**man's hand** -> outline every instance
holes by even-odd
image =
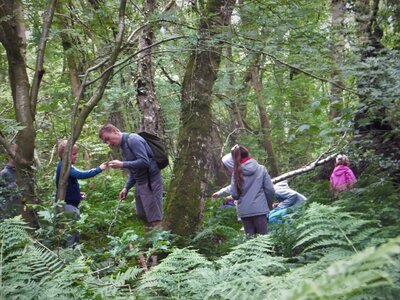
[[[80,199],[83,200],[86,198],[86,193],[84,192],[80,192]]]
[[[272,204],[272,207],[275,208],[277,207],[279,203],[276,203],[276,202]]]
[[[119,194],[119,198],[122,200],[126,199],[127,194],[128,192],[126,188],[123,188]]]
[[[115,169],[118,168],[122,168],[123,166],[123,162],[119,160],[113,160],[108,162],[108,166]]]

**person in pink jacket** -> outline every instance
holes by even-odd
[[[336,162],[335,167],[330,177],[330,188],[336,196],[339,191],[347,190],[348,189],[352,189],[356,181],[356,178],[353,172],[349,167],[350,163],[348,157],[345,155],[339,154],[336,158]]]

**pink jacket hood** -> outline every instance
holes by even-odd
[[[346,166],[342,165],[338,165],[334,169],[330,178],[330,183],[332,188],[340,190],[344,190],[347,189],[347,185],[355,182],[356,178],[354,174],[350,168]]]

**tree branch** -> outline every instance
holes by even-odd
[[[52,22],[56,5],[58,0],[50,0],[48,7],[47,12],[45,13],[40,41],[39,41],[35,73],[33,79],[30,96],[31,108],[33,119],[35,119],[37,102],[40,84],[43,76],[45,72],[43,68],[45,51],[47,40]]]
[[[263,54],[267,56],[280,64],[281,64],[291,69],[310,77],[330,84],[342,90],[348,91],[349,92],[358,96],[362,96],[359,93],[349,88],[340,85],[334,82],[324,78],[320,77],[298,67],[292,65],[280,59],[274,55],[266,52],[265,51],[257,50],[247,46],[237,44],[224,40],[221,41],[232,46],[244,49],[250,51]]]
[[[338,153],[334,153],[324,159],[319,158],[313,162],[299,169],[285,173],[279,176],[272,178],[271,180],[273,184],[287,179],[295,176],[301,174],[314,170],[316,167],[324,164],[330,161],[336,157]]]
[[[136,56],[142,52],[143,52],[156,46],[160,44],[179,39],[185,38],[188,36],[176,36],[178,37],[174,37],[159,41],[134,53],[121,61],[115,64],[111,65],[104,70],[98,77],[89,82],[85,84],[85,87],[90,85],[96,82],[100,79],[112,69],[119,66],[119,65],[123,64],[135,56]]]

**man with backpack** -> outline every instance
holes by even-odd
[[[136,184],[136,211],[139,217],[143,218],[146,222],[146,226],[153,228],[160,228],[162,220],[162,206],[163,184],[160,169],[165,166],[158,160],[153,152],[158,152],[156,148],[150,146],[151,141],[147,142],[145,138],[138,134],[130,134],[122,132],[112,124],[106,124],[99,130],[99,136],[102,141],[110,146],[119,146],[122,153],[123,161],[117,160],[108,161],[108,166],[112,168],[123,168],[128,170],[129,175],[124,187],[119,194],[120,199],[125,199],[130,189]]]

